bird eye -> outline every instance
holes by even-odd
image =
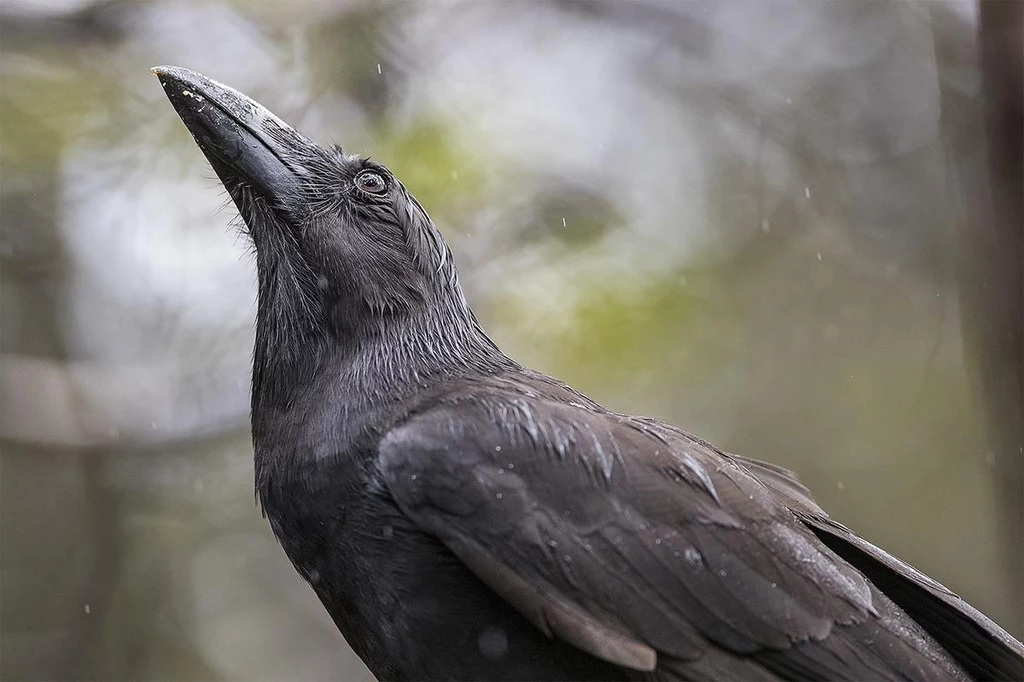
[[[383,194],[387,187],[386,182],[380,174],[370,171],[364,171],[355,176],[354,183],[357,188],[365,192],[372,194]]]

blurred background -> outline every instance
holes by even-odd
[[[430,211],[454,249],[474,309],[500,346],[520,361],[562,378],[615,410],[662,417],[735,452],[793,468],[835,518],[949,586],[1017,636],[1024,635],[1022,592],[1020,2],[970,2],[449,2],[6,0],[0,10],[0,189],[0,340],[0,675],[6,680],[370,680],[279,548],[254,502],[248,404],[255,267],[229,201],[147,68],[164,62],[195,69],[252,95],[307,134],[389,164]]]

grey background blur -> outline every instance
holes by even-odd
[[[1020,28],[1003,43],[1010,4],[870,2],[475,3],[9,0],[2,5],[0,88],[2,271],[0,675],[5,679],[357,680],[370,678],[276,545],[254,502],[247,414],[254,292],[253,263],[222,189],[147,70],[161,62],[190,67],[252,95],[311,136],[390,164],[432,214],[453,247],[470,300],[492,336],[512,357],[564,379],[614,409],[663,417],[729,450],[791,467],[834,517],[943,582],[1020,637],[1024,631],[1021,588],[1020,299],[1019,140],[982,97],[1020,69]]]

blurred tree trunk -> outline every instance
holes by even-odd
[[[1024,632],[1024,544],[1024,425],[1024,374],[1022,275],[1024,268],[1024,203],[1022,88],[1022,40],[1024,33],[1024,1],[979,1],[978,59],[981,71],[983,108],[978,111],[985,138],[963,141],[957,159],[967,203],[966,219],[961,222],[961,265],[962,321],[987,417],[1001,524],[1000,532],[1011,593],[1007,595],[1017,622],[1004,624],[1020,637]]]

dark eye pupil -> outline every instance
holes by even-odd
[[[358,186],[365,191],[374,192],[379,192],[383,190],[385,186],[383,178],[379,175],[375,173],[364,173],[357,177],[356,181]]]

